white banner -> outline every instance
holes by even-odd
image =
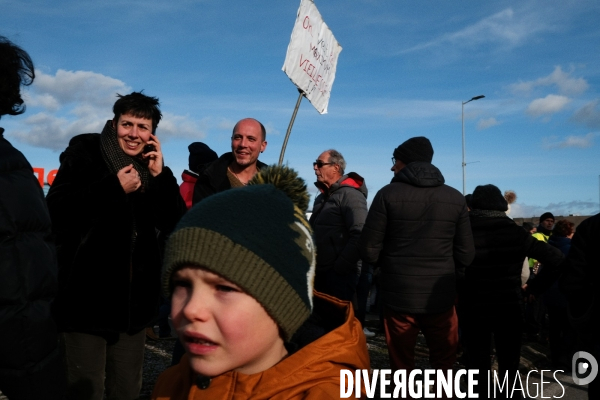
[[[284,64],[282,69],[296,86],[304,92],[306,97],[321,115],[327,112],[327,108],[336,71],[337,60],[342,48],[336,40],[331,31],[322,18],[312,0],[301,0],[295,25],[293,29]]]

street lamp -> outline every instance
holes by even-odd
[[[465,169],[466,165],[465,158],[465,142],[464,119],[464,105],[472,101],[481,99],[485,97],[484,95],[480,95],[474,97],[467,101],[463,102],[462,103],[462,163],[463,185],[463,196],[466,195],[466,190]]]

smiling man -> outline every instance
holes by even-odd
[[[193,205],[213,194],[233,188],[245,186],[265,164],[258,160],[259,155],[267,148],[266,131],[262,123],[253,118],[246,118],[239,121],[234,127],[231,139],[231,152],[223,154],[220,158],[205,166],[203,170],[199,172],[199,176],[194,188]]]

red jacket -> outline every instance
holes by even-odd
[[[197,386],[195,373],[190,369],[187,355],[184,356],[179,364],[168,369],[159,376],[152,395],[152,400],[249,399],[265,399],[282,400],[305,399],[338,399],[340,395],[340,369],[369,369],[370,365],[366,342],[360,323],[355,317],[350,304],[327,295],[315,292],[314,302],[316,310],[322,307],[335,309],[342,323],[325,335],[301,348],[272,367],[262,372],[249,375],[231,371],[213,378],[207,388],[202,389]]]
[[[185,202],[186,206],[188,210],[191,208],[194,189],[195,184],[198,178],[198,175],[192,171],[188,170],[183,170],[182,177],[183,181],[180,187],[180,191],[181,195]]]

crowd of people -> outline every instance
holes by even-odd
[[[585,220],[574,233],[574,224],[545,212],[538,227],[518,226],[507,214],[511,200],[492,184],[478,186],[467,198],[446,184],[442,173],[433,163],[434,148],[427,137],[412,137],[392,150],[392,181],[377,192],[368,208],[366,180],[355,172],[347,172],[347,164],[339,150],[325,149],[313,163],[318,193],[308,219],[309,197],[306,183],[290,167],[268,166],[257,159],[267,146],[265,126],[253,117],[240,120],[232,130],[231,151],[219,156],[204,143],[190,144],[189,169],[183,172],[181,186],[164,160],[157,128],[162,117],[158,99],[139,92],[119,96],[102,131],[74,136],[60,156],[60,167],[46,199],[25,157],[0,134],[0,389],[10,399],[136,399],[140,394],[146,330],[169,313],[178,338],[172,366],[159,377],[152,396],[153,400],[241,398],[298,399],[340,398],[340,369],[369,370],[365,317],[373,271],[378,273],[378,293],[391,370],[415,370],[415,345],[420,331],[426,338],[432,368],[448,371],[454,367],[460,343],[469,369],[490,370],[490,349],[495,346],[500,373],[517,374],[523,333],[537,334],[547,308],[553,368],[564,368],[575,343],[600,359],[597,245],[599,241],[600,214]],[[26,110],[19,90],[35,80],[34,64],[24,50],[0,36],[0,115],[19,115]],[[589,397],[598,396],[598,378],[589,387]],[[485,381],[476,390],[485,398]]]

